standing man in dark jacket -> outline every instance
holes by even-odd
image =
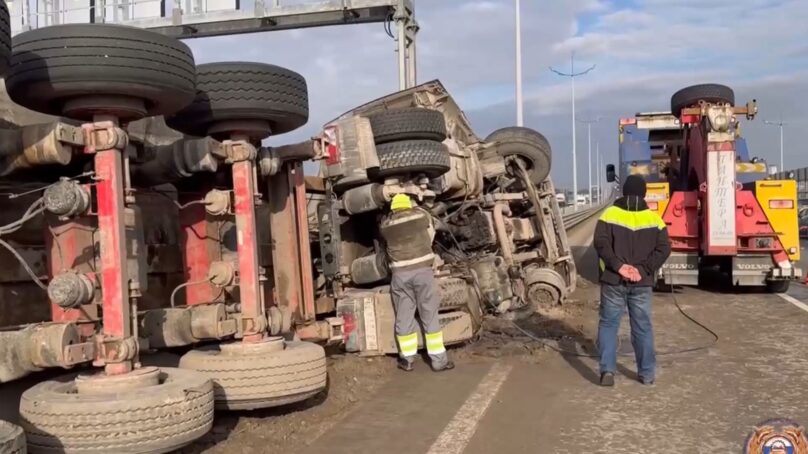
[[[651,316],[652,288],[657,278],[657,272],[671,253],[666,225],[656,213],[648,209],[644,199],[646,194],[646,183],[641,176],[631,175],[626,178],[623,188],[623,196],[604,212],[597,223],[594,239],[594,246],[599,257],[601,291],[597,345],[600,353],[600,383],[604,386],[613,386],[616,368],[618,332],[621,319],[627,306],[629,312],[632,345],[634,349],[640,383],[654,384],[656,364]]]

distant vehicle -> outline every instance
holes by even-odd
[[[799,209],[798,221],[799,229],[799,238],[808,238],[808,206],[804,206]]]
[[[566,195],[563,193],[557,193],[556,196],[556,200],[560,208],[561,207],[565,207],[567,206]]]
[[[584,195],[578,195],[576,199],[576,202],[577,206],[584,206],[588,204],[588,197]]]

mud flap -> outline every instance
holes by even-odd
[[[781,271],[773,265],[771,256],[768,254],[757,254],[753,255],[739,255],[732,258],[732,284],[738,286],[761,286],[765,285],[771,272],[775,269]]]
[[[357,353],[368,356],[394,354],[398,352],[394,331],[395,313],[389,292],[360,292],[348,294],[337,304],[337,316],[343,319],[344,323],[343,345],[346,351]],[[439,314],[439,322],[443,331],[445,345],[451,345],[460,343],[470,340],[475,335],[471,316],[466,312],[458,310]],[[423,348],[424,344],[422,335],[419,331],[419,349]]]
[[[699,264],[699,256],[695,253],[681,253],[673,252],[659,271],[660,277],[660,281],[667,285],[698,286]]]

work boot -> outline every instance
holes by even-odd
[[[408,372],[410,372],[414,370],[414,368],[413,361],[403,358],[398,358],[397,363],[397,367],[402,370]]]
[[[440,366],[431,366],[431,367],[434,372],[439,372],[446,371],[454,369],[455,365],[452,361],[447,361],[447,362]]]
[[[655,379],[653,378],[648,378],[640,376],[639,379],[639,381],[641,384],[650,386],[655,384]]]
[[[600,376],[600,385],[603,386],[607,386],[609,387],[614,386],[615,382],[614,377],[614,373],[610,372],[603,372]]]

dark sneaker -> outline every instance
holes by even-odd
[[[437,367],[432,367],[433,372],[439,372],[451,370],[455,368],[455,364],[451,361],[447,361],[443,366]]]
[[[605,372],[600,374],[600,385],[603,386],[610,386],[608,387],[614,386],[615,382],[614,377],[614,373],[610,372]]]
[[[640,376],[639,379],[640,383],[641,383],[644,385],[654,385],[655,383],[655,379],[653,378],[647,378]]]
[[[402,370],[408,372],[410,372],[414,370],[414,366],[412,361],[407,360],[403,358],[398,358],[397,363],[397,367]]]

